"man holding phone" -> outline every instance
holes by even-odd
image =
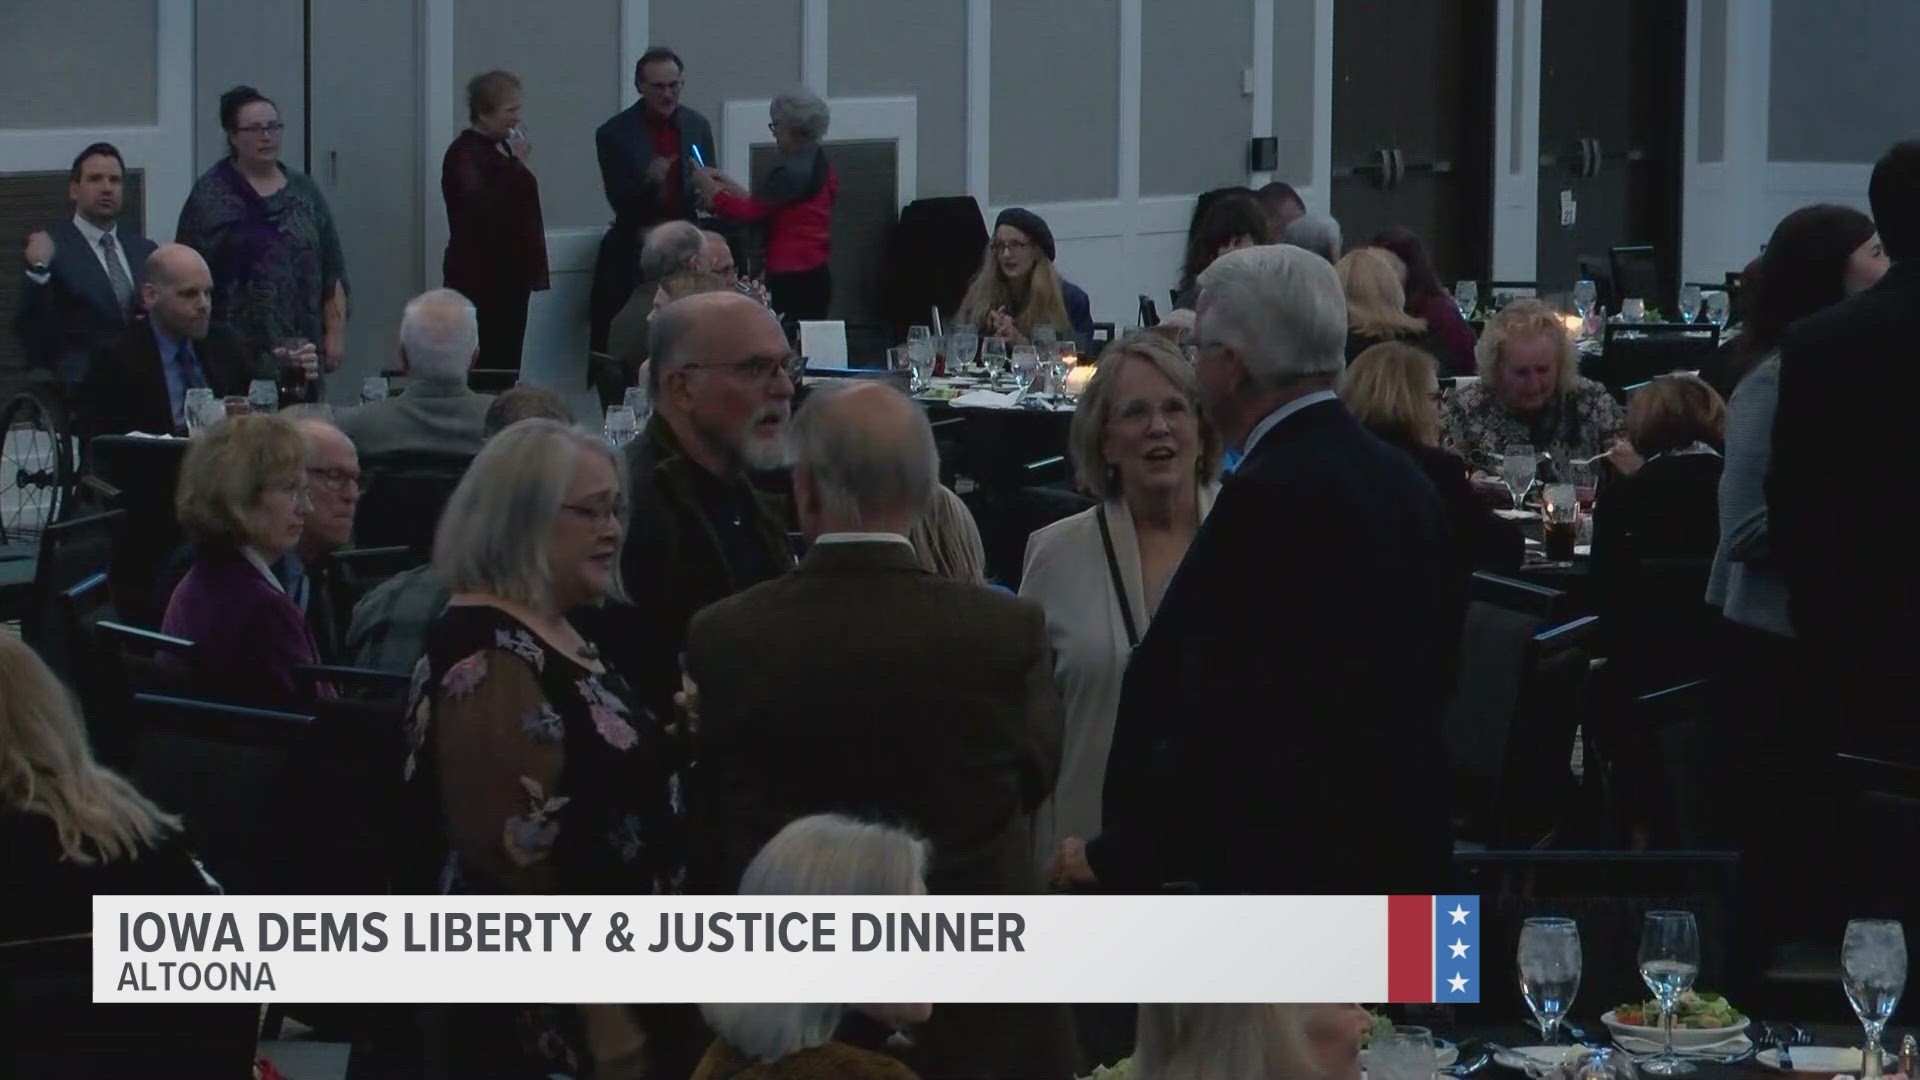
[[[699,162],[714,161],[714,139],[709,121],[697,111],[680,105],[685,70],[679,56],[667,47],[649,47],[636,64],[635,81],[640,100],[604,123],[596,132],[596,148],[605,194],[616,218],[600,245],[590,308],[591,350],[605,352],[610,324],[637,284],[640,237],[653,226],[669,219],[694,219],[696,210],[690,177]]]

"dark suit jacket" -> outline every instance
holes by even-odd
[[[145,262],[157,245],[120,227],[115,234],[127,263],[136,294],[127,309],[120,308],[107,275],[97,255],[70,218],[47,230],[55,245],[55,255],[49,266],[49,281],[44,287],[24,278],[21,305],[14,324],[32,366],[59,371],[63,383],[73,384],[85,377],[87,360],[136,321],[134,311],[139,306],[138,291],[144,279]]]
[[[1120,891],[1151,891],[1166,881],[1192,881],[1208,892],[1380,894],[1436,892],[1448,880],[1451,847],[1442,720],[1458,651],[1465,583],[1455,566],[1442,508],[1432,486],[1405,454],[1366,432],[1336,400],[1308,406],[1270,430],[1228,480],[1173,579],[1126,673],[1105,782],[1102,836],[1089,843],[1088,859],[1103,886]]]
[[[1920,338],[1913,333],[1911,314],[1920,304],[1920,259],[1897,262],[1875,287],[1795,324],[1783,342],[1779,401],[1774,421],[1767,501],[1773,547],[1788,577],[1790,612],[1795,629],[1808,643],[1836,701],[1854,715],[1911,716],[1920,694],[1920,626],[1920,565],[1910,555],[1920,479],[1910,410],[1920,383]]]
[[[673,117],[680,133],[682,156],[678,198],[671,206],[663,199],[661,188],[646,184],[646,171],[655,153],[643,114],[644,102],[637,102],[600,125],[595,137],[597,156],[606,198],[616,217],[615,232],[631,241],[637,251],[639,230],[671,218],[693,218],[691,146],[698,145],[708,165],[717,165],[716,145],[709,122],[700,113],[681,105]]]
[[[1031,813],[1051,790],[1060,762],[1063,717],[1041,608],[988,588],[949,581],[922,570],[908,544],[872,543],[817,545],[792,573],[705,608],[692,620],[687,643],[689,674],[702,693],[698,769],[690,784],[695,833],[693,884],[732,892],[752,855],[785,824],[805,814],[834,811],[895,821],[932,841],[927,888],[934,894],[1028,894],[1042,887],[1032,859]],[[1068,1077],[1075,1072],[1071,1016],[1062,1006],[940,1005],[915,1038],[909,1063],[923,1077]]]
[[[159,350],[151,325],[143,318],[124,331],[95,357],[76,398],[80,430],[88,436],[136,431],[166,435],[174,430],[171,403]],[[256,369],[239,337],[232,331],[215,324],[205,339],[192,343],[207,383],[217,396],[245,395]]]

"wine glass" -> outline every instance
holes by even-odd
[[[1455,304],[1463,320],[1470,320],[1478,305],[1478,296],[1477,285],[1475,281],[1462,279],[1456,282],[1453,295]]]
[[[916,343],[924,341],[930,345],[932,340],[932,333],[930,327],[923,325],[914,325],[909,328],[906,343],[910,347]]]
[[[1867,1034],[1862,1066],[1870,1077],[1881,1071],[1868,1061],[1880,1055],[1880,1037],[1904,989],[1908,957],[1902,924],[1893,920],[1856,919],[1848,922],[1843,939],[1843,985],[1847,998]]]
[[[1580,279],[1575,283],[1572,296],[1576,312],[1584,322],[1591,316],[1597,297],[1597,287],[1591,279]]]
[[[1702,306],[1702,291],[1699,286],[1690,284],[1682,287],[1679,297],[1679,308],[1683,322],[1690,324],[1695,323]]]
[[[1531,445],[1519,444],[1508,447],[1501,460],[1501,476],[1511,495],[1513,509],[1521,509],[1525,494],[1530,490],[1537,476],[1538,458],[1535,450]]]
[[[1521,992],[1540,1029],[1543,1045],[1554,1045],[1558,1028],[1578,991],[1582,970],[1582,950],[1577,926],[1573,920],[1559,917],[1535,917],[1524,920],[1518,943],[1518,964]]]
[[[1433,1036],[1427,1028],[1396,1025],[1391,1031],[1379,1034],[1370,1040],[1367,1050],[1366,1073],[1370,1080],[1432,1080],[1437,1061]]]
[[[1011,371],[1016,387],[1023,396],[1030,389],[1039,366],[1039,351],[1031,346],[1018,346],[1013,351],[1011,361]]]
[[[630,407],[623,404],[607,407],[605,415],[603,433],[609,444],[616,448],[623,448],[635,440],[638,434],[638,424],[636,415]]]
[[[980,345],[980,339],[977,333],[971,330],[956,330],[949,336],[947,367],[948,375],[957,375],[974,366]]]
[[[1704,308],[1707,319],[1724,331],[1730,315],[1730,302],[1727,292],[1715,291],[1704,296]]]
[[[906,366],[910,371],[924,366],[926,370],[931,371],[937,359],[937,345],[931,337],[920,339],[910,339],[906,348]]]
[[[183,416],[188,434],[190,438],[198,435],[214,426],[223,416],[213,390],[206,387],[193,387],[186,390],[183,401]]]
[[[1661,1007],[1665,1044],[1660,1056],[1642,1063],[1643,1071],[1656,1075],[1679,1075],[1693,1073],[1696,1066],[1675,1056],[1672,1040],[1672,1027],[1675,1002],[1679,995],[1692,987],[1699,970],[1701,949],[1697,924],[1693,913],[1682,911],[1650,911],[1644,917],[1638,957],[1641,976]]]
[[[385,377],[375,376],[363,380],[360,392],[360,400],[362,405],[385,400],[389,393],[389,386]]]
[[[1042,350],[1056,343],[1059,337],[1057,328],[1049,325],[1043,325],[1035,328],[1032,337],[1034,344]]]
[[[255,379],[250,382],[247,398],[251,411],[255,413],[272,413],[277,411],[279,402],[279,389],[274,379]]]
[[[1006,368],[1008,361],[1008,345],[1004,339],[995,337],[985,339],[982,344],[981,353],[981,363],[987,370],[990,377]]]
[[[624,389],[623,404],[634,413],[637,427],[644,429],[649,421],[652,413],[650,394],[648,388],[642,384]]]

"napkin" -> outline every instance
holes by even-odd
[[[950,404],[955,407],[994,408],[1013,408],[1018,395],[1016,391],[1003,393],[984,389],[970,391],[952,400]]]
[[[799,325],[801,351],[809,368],[848,368],[848,350],[845,323],[841,321],[802,321]]]
[[[1739,1033],[1715,1043],[1676,1047],[1677,1052],[1684,1055],[1702,1054],[1715,1056],[1728,1055],[1742,1051],[1752,1044],[1744,1033]],[[1644,1039],[1615,1031],[1613,1035],[1613,1043],[1633,1055],[1649,1055],[1661,1053],[1666,1046],[1663,1041]]]

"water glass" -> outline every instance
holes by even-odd
[[[1043,350],[1057,342],[1059,337],[1057,328],[1049,325],[1044,325],[1035,328],[1032,337],[1034,345]]]
[[[638,434],[638,422],[634,411],[625,404],[608,407],[605,414],[603,433],[609,444],[617,449],[623,448],[634,441]]]
[[[1681,321],[1690,324],[1695,323],[1702,306],[1702,291],[1698,285],[1686,285],[1681,288],[1679,299],[1679,305]]]
[[[1643,1071],[1656,1075],[1681,1075],[1696,1072],[1694,1064],[1676,1057],[1672,1042],[1672,1028],[1674,1004],[1678,996],[1692,987],[1699,971],[1701,951],[1697,923],[1692,913],[1683,911],[1650,911],[1645,915],[1638,953],[1639,969],[1644,982],[1660,1004],[1665,1040],[1660,1056],[1642,1063]]]
[[[1018,346],[1013,351],[1011,361],[1011,370],[1016,387],[1024,394],[1031,388],[1040,363],[1038,350],[1031,346]]]
[[[272,379],[255,379],[250,382],[247,398],[251,411],[258,413],[272,413],[277,411],[279,402],[279,390],[276,382]]]
[[[930,345],[932,341],[932,332],[930,327],[925,325],[914,325],[909,328],[906,343],[910,346],[917,342],[925,341]]]
[[[385,400],[389,395],[389,385],[385,377],[375,376],[363,380],[360,392],[360,400],[363,405]]]
[[[1477,284],[1474,280],[1458,280],[1455,286],[1453,296],[1455,304],[1463,320],[1470,320],[1478,305],[1478,295]]]
[[[1575,284],[1572,297],[1576,312],[1584,321],[1591,316],[1597,299],[1597,287],[1591,279],[1580,279]]]
[[[652,410],[649,390],[643,384],[624,389],[623,404],[634,413],[638,427],[644,429],[650,419]]]
[[[224,415],[212,390],[205,387],[188,388],[182,401],[185,424],[189,437],[196,436],[214,426]]]
[[[948,344],[947,361],[947,374],[957,375],[974,366],[980,345],[980,338],[976,332],[969,330],[957,330],[950,335]]]
[[[1368,1045],[1366,1069],[1369,1080],[1431,1080],[1436,1070],[1437,1060],[1435,1045],[1431,1032],[1426,1027],[1396,1026],[1390,1031],[1375,1036]]]
[[[249,415],[253,410],[248,398],[240,395],[233,395],[223,398],[221,403],[224,416],[228,418]]]
[[[1720,291],[1705,294],[1704,301],[1704,309],[1708,320],[1721,329],[1725,329],[1730,317],[1730,299],[1727,293]]]
[[[1632,324],[1642,322],[1645,316],[1645,301],[1641,298],[1627,298],[1622,302],[1621,315],[1622,321]]]
[[[1572,919],[1554,917],[1526,918],[1520,933],[1518,945],[1518,964],[1521,992],[1540,1029],[1543,1044],[1554,1045],[1558,1028],[1576,996],[1581,979],[1583,955],[1577,926]]]
[[[1009,355],[1007,341],[998,337],[985,339],[982,344],[981,355],[981,362],[991,375],[1006,369]]]
[[[1904,989],[1908,959],[1902,924],[1893,920],[1857,919],[1848,922],[1843,939],[1843,987],[1848,1000],[1865,1031],[1866,1039],[1863,1061],[1866,1076],[1879,1076],[1880,1037]]]
[[[1514,510],[1521,509],[1526,494],[1531,488],[1537,476],[1538,456],[1532,445],[1518,444],[1507,448],[1501,459],[1501,476],[1510,493]]]

